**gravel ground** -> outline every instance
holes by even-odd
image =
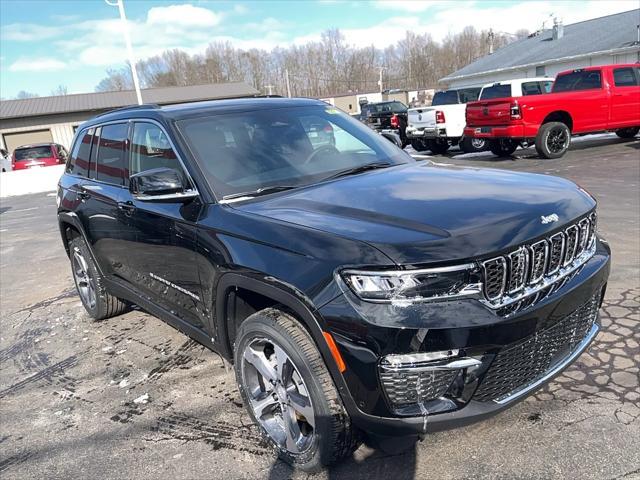
[[[55,216],[55,198],[47,193],[2,199],[0,206],[0,474],[3,479],[32,478],[157,478],[268,479],[308,478],[277,461],[243,410],[231,370],[217,356],[146,313],[135,310],[123,316],[96,323],[88,320],[74,291],[67,260],[60,242]],[[640,142],[601,136],[578,141],[567,156],[558,160],[539,160],[531,150],[518,151],[514,159],[495,161],[490,154],[436,156],[436,162],[556,174],[575,180],[599,199],[600,230],[613,246],[613,269],[602,315],[603,330],[592,347],[564,374],[535,395],[493,419],[465,428],[431,435],[409,452],[392,457],[364,446],[342,464],[313,478],[465,479],[470,478],[576,478],[587,479],[640,478],[640,403],[638,366],[640,355]]]

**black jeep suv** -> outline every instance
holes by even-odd
[[[120,314],[133,302],[225,357],[234,364],[238,386],[251,416],[286,461],[311,472],[350,453],[364,433],[380,445],[400,436],[414,440],[430,432],[478,421],[509,407],[557,375],[584,351],[599,331],[598,313],[609,273],[610,249],[596,234],[596,202],[585,190],[566,180],[550,176],[419,163],[367,127],[322,102],[303,99],[253,98],[165,106],[132,107],[98,116],[79,128],[58,192],[58,220],[79,295],[87,311],[96,320]],[[330,124],[335,142],[314,142],[304,124]]]

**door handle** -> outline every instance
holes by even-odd
[[[118,202],[117,206],[119,210],[123,211],[125,214],[130,215],[135,209],[136,208],[132,201],[128,201],[124,202]]]

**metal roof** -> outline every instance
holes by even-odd
[[[16,100],[5,100],[0,102],[0,119],[58,114],[87,111],[102,111],[129,105],[137,104],[135,90],[126,91],[119,91],[32,98]],[[168,104],[191,101],[218,99],[253,96],[259,94],[258,90],[242,82],[233,83],[197,85],[192,86],[143,89],[142,94],[143,101],[147,103]]]
[[[543,30],[538,35],[519,40],[499,49],[492,54],[485,56],[439,80],[443,82],[494,72],[546,64],[565,59],[577,58],[596,53],[614,53],[621,50],[640,51],[640,46],[637,42],[637,27],[640,23],[640,9],[637,9],[564,26],[564,35],[559,39],[553,40],[552,29]]]

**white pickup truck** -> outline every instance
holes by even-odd
[[[434,96],[431,106],[408,109],[408,122],[406,130],[406,136],[415,150],[419,151],[430,150],[435,154],[443,154],[453,145],[459,145],[463,152],[470,153],[485,150],[487,146],[484,139],[464,138],[463,133],[466,122],[465,114],[467,102],[485,99],[541,94],[550,92],[553,82],[552,78],[534,78],[516,79],[488,84],[481,87],[456,89],[437,92]]]

